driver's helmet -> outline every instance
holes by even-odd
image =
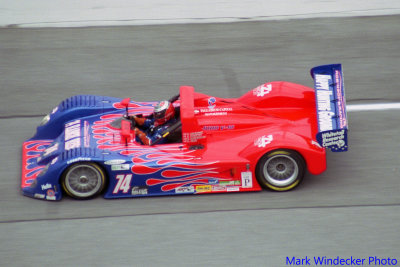
[[[155,126],[163,125],[165,123],[174,117],[175,113],[175,110],[173,105],[168,101],[164,100],[165,101],[161,101],[155,106],[154,111],[154,122]]]

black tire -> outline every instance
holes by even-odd
[[[295,151],[282,149],[269,152],[260,159],[256,167],[256,176],[257,180],[262,187],[266,189],[270,189],[276,191],[287,191],[292,189],[299,185],[303,178],[305,173],[306,164],[302,156]]]
[[[104,172],[97,164],[89,162],[80,162],[72,165],[68,167],[66,171],[64,172],[61,180],[61,184],[66,194],[73,198],[78,199],[89,199],[94,197],[101,193],[105,187],[106,183],[106,176]]]

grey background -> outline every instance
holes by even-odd
[[[317,19],[242,23],[58,29],[0,29],[0,217],[0,265],[9,266],[106,266],[110,265],[131,266],[220,266],[224,264],[235,266],[285,266],[287,257],[321,256],[367,258],[371,256],[400,258],[400,215],[399,120],[397,111],[349,112],[350,134],[350,151],[342,154],[327,153],[328,170],[320,176],[308,175],[298,189],[284,193],[269,192],[145,198],[137,199],[105,200],[101,198],[80,202],[65,198],[60,202],[46,202],[23,197],[20,192],[21,143],[32,135],[41,118],[63,99],[81,93],[133,98],[137,100],[154,100],[168,98],[176,93],[181,84],[194,85],[198,91],[221,97],[236,97],[267,81],[284,80],[312,86],[309,69],[319,64],[343,63],[348,104],[400,101],[398,82],[400,64],[400,37],[399,33],[400,15],[363,18]]]

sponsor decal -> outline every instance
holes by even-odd
[[[203,126],[203,130],[208,131],[217,131],[219,130],[219,126],[216,126],[213,125],[209,126]]]
[[[212,111],[215,112],[228,112],[233,110],[233,108],[229,107],[223,107],[219,108],[213,108]],[[203,113],[208,113],[211,111],[208,109],[200,109],[200,112]]]
[[[145,186],[134,186],[132,189],[131,194],[134,195],[147,195],[148,193],[148,188]]]
[[[316,74],[315,77],[315,85],[317,90],[329,90],[329,89],[331,82],[331,77],[330,75]]]
[[[233,130],[235,127],[235,125],[223,125],[219,127],[221,128],[219,129],[224,130]]]
[[[264,84],[257,87],[258,88],[253,89],[253,95],[257,97],[263,97],[268,94],[272,91],[272,85],[270,84]]]
[[[69,150],[75,148],[77,148],[81,146],[81,122],[80,120],[76,120],[69,123],[65,124],[65,150]]]
[[[216,178],[210,178],[209,180],[208,178],[208,183],[211,184],[218,184],[218,181],[220,181]]]
[[[69,140],[80,136],[81,122],[80,120],[76,120],[65,124],[65,140]]]
[[[90,137],[89,132],[90,126],[89,128],[89,123],[88,121],[84,121],[84,146],[86,147],[90,147]]]
[[[227,189],[227,187],[222,185],[213,185],[212,187],[212,191],[226,191]]]
[[[316,95],[318,120],[319,131],[317,135],[317,142],[324,147],[329,148],[334,152],[338,152],[347,151],[348,147],[347,142],[347,123],[343,82],[341,71],[337,68],[332,75],[324,74],[314,74]]]
[[[192,186],[181,186],[183,187],[179,187],[175,189],[175,193],[193,193],[195,192],[195,188]]]
[[[68,161],[67,160],[67,164],[76,163],[74,162],[83,161],[91,161],[91,158],[81,157],[77,157],[79,158],[72,159]]]
[[[252,178],[252,173],[249,171],[245,171],[247,172],[241,172],[242,187],[245,188],[251,188],[253,187]]]
[[[40,199],[44,199],[45,197],[45,195],[44,194],[40,194],[36,193],[35,192],[34,197]]]
[[[320,148],[322,148],[320,144],[317,142],[313,140],[312,139],[311,144]]]
[[[203,131],[198,131],[200,132],[193,132],[183,133],[182,138],[184,143],[188,142],[189,143],[197,142],[197,141],[202,139],[206,137],[203,135]]]
[[[228,113],[229,112],[233,110],[231,107],[227,107],[217,108],[214,107],[212,108],[205,109],[195,110],[195,114],[202,113],[204,113],[204,116],[226,116]]]
[[[333,128],[333,124],[332,117],[335,115],[334,112],[328,111],[320,111],[319,114],[318,119],[319,121],[320,131],[325,131],[332,130]]]
[[[333,124],[332,117],[336,114],[332,111],[331,102],[331,97],[333,93],[330,89],[330,85],[332,84],[332,80],[330,75],[315,74],[315,86],[317,97],[317,105],[318,119],[320,131],[327,131],[333,129]]]
[[[230,186],[235,185],[240,185],[241,183],[241,181],[239,180],[231,180],[227,181],[220,181],[219,184],[222,185]]]
[[[130,164],[121,164],[117,165],[112,165],[111,168],[112,171],[120,171],[129,170],[130,168]]]
[[[58,150],[59,145],[60,144],[56,143],[55,144],[47,148],[44,152],[43,156],[45,157]]]
[[[203,126],[203,130],[208,131],[217,131],[222,130],[220,131],[227,130],[231,130],[235,129],[235,125],[220,125],[222,126],[216,125],[209,125],[207,126]]]
[[[231,187],[227,187],[227,192],[236,192],[240,191],[240,188],[237,186],[229,186]]]
[[[206,113],[203,115],[208,116],[226,116],[227,114],[227,112],[213,112],[211,113]]]
[[[58,161],[58,157],[54,158],[51,162],[51,165],[53,165]]]
[[[104,164],[109,165],[115,165],[122,164],[126,162],[126,160],[120,159],[112,159],[114,160],[109,160],[104,162]]]
[[[261,147],[265,147],[273,141],[273,135],[265,135],[261,137],[260,137],[256,140],[254,141],[254,145],[261,148]]]
[[[65,150],[70,150],[75,148],[79,148],[81,145],[80,138],[76,138],[76,139],[69,140],[65,142]]]
[[[44,192],[44,190],[52,188],[52,185],[48,183],[47,184],[41,185],[41,188]]]
[[[52,189],[48,189],[50,190],[47,190],[46,197],[46,199],[51,200],[56,200],[55,193],[56,192]]]
[[[212,186],[210,185],[199,185],[195,187],[197,193],[210,192],[212,191]]]
[[[208,108],[211,109],[215,108],[215,105],[216,101],[215,97],[212,97],[208,99]]]
[[[335,72],[336,92],[338,100],[337,103],[338,111],[339,123],[339,128],[343,128],[348,125],[347,124],[346,114],[345,107],[345,100],[344,89],[342,86],[343,83],[341,73],[338,69]]]
[[[319,140],[323,147],[328,147],[332,148],[336,150],[347,150],[346,139],[346,131],[347,130],[343,129],[342,130],[332,131],[321,133],[316,137],[321,140]]]

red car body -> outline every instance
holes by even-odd
[[[261,189],[256,179],[256,166],[263,155],[276,150],[290,150],[297,151],[304,159],[309,172],[316,175],[322,173],[326,168],[325,148],[321,147],[316,141],[316,135],[318,131],[314,90],[304,86],[287,82],[272,82],[260,86],[250,91],[238,99],[221,99],[195,92],[193,87],[185,86],[180,88],[183,143],[194,146],[199,145],[204,147],[197,150],[197,161],[204,163],[213,162],[218,162],[218,173],[239,174],[246,171],[252,171],[252,187],[245,188],[239,187],[239,191],[249,191]]]

